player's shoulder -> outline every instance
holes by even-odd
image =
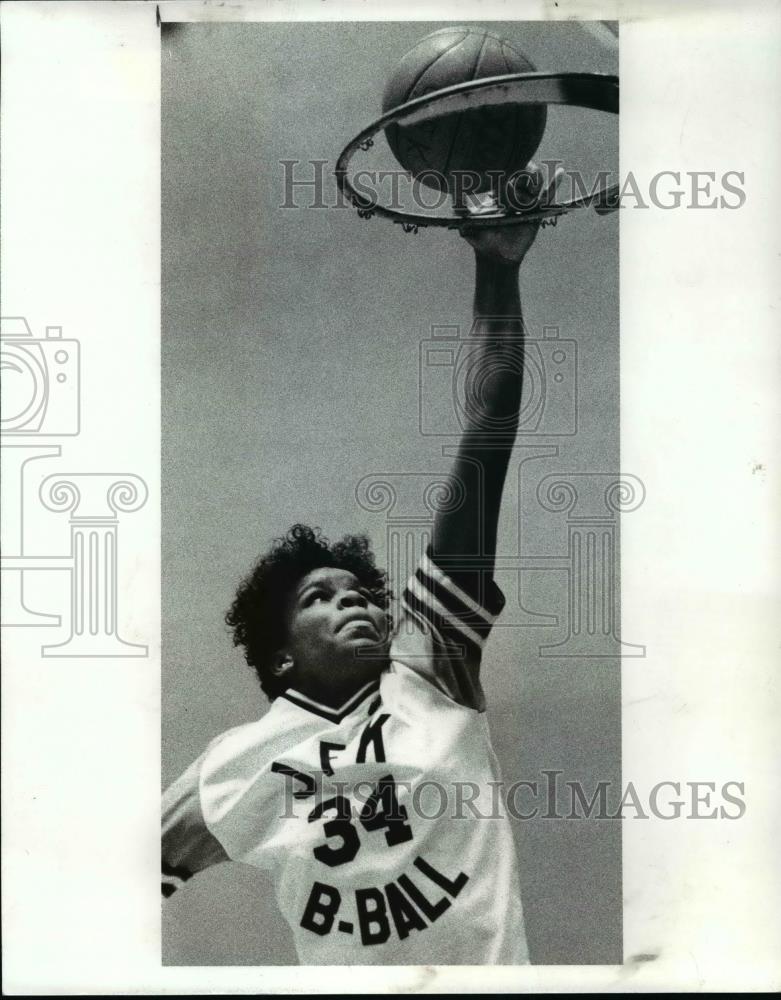
[[[472,697],[465,696],[447,668],[438,663],[436,659],[421,656],[407,662],[397,659],[392,660],[389,669],[384,675],[381,690],[383,707],[401,721],[413,725],[423,722],[428,726],[438,724],[436,720],[450,719],[462,726],[484,715],[485,705],[479,688]]]
[[[271,759],[289,744],[291,737],[291,724],[290,713],[284,700],[276,699],[266,713],[257,719],[232,727],[214,738],[209,744],[204,754],[201,770],[201,780],[208,780],[227,768],[235,772],[244,763],[255,771],[265,758]]]
[[[283,703],[279,705],[275,701],[264,715],[258,719],[231,728],[213,739],[203,755],[198,782],[200,803],[207,826],[223,843],[228,834],[225,825],[241,806],[252,801],[258,809],[258,803],[275,794],[280,783],[273,780],[273,765],[297,737],[295,732],[291,733],[288,714]]]

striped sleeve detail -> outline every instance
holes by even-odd
[[[420,579],[417,574],[410,580],[402,598],[408,609],[424,616],[439,630],[454,628],[462,634],[463,639],[470,643],[477,649],[481,648],[484,638],[477,629],[466,623],[463,618],[446,606]]]
[[[445,636],[456,637],[465,643],[469,651],[479,656],[497,615],[504,605],[504,598],[495,583],[491,582],[485,604],[478,603],[438,567],[427,552],[406,587],[402,599],[410,610],[425,618]]]
[[[485,710],[485,701],[479,678],[480,665],[483,649],[496,617],[503,607],[504,597],[493,580],[484,583],[484,594],[477,580],[474,593],[468,593],[434,562],[429,549],[408,581],[401,598],[401,613],[391,646],[391,659],[404,665],[444,693],[454,703],[480,711]]]

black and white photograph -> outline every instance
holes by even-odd
[[[170,24],[162,30],[163,768],[168,783],[163,805],[164,957],[182,964],[605,964],[621,955],[621,841],[619,824],[606,819],[620,804],[620,655],[643,655],[619,636],[619,509],[641,503],[642,483],[619,473],[618,218],[609,208],[609,187],[617,184],[618,26],[614,24],[477,23]],[[401,112],[358,143],[355,158],[336,159],[357,133],[396,108]],[[429,117],[404,127],[404,106]]]

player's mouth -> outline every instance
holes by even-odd
[[[373,620],[367,614],[355,614],[351,615],[340,622],[336,629],[337,634],[347,629],[354,631],[358,631],[362,628],[368,628],[376,635],[378,634],[376,626]]]

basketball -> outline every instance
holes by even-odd
[[[389,146],[401,165],[430,188],[452,190],[455,174],[466,171],[486,176],[489,171],[502,171],[508,174],[525,168],[538,148],[545,128],[547,113],[545,105],[505,105],[500,107],[477,109],[449,114],[436,121],[406,126],[391,122],[385,132]],[[448,27],[427,35],[404,55],[385,87],[383,98],[383,113],[436,90],[467,81],[512,73],[534,71],[535,67],[525,55],[499,36],[478,27]],[[490,177],[483,176],[474,191],[487,191],[491,186]]]

